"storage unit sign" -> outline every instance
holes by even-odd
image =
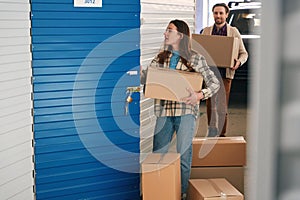
[[[102,7],[102,0],[74,0],[74,7]]]

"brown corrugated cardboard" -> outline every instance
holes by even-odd
[[[205,57],[209,66],[228,67],[233,67],[235,58],[238,58],[239,45],[239,41],[238,38],[225,36],[211,35],[192,34],[192,49],[196,51]]]
[[[222,200],[226,199],[235,200],[243,200],[244,198],[242,194],[235,188],[225,179],[223,178],[219,178],[221,179],[190,179],[189,182],[189,186],[187,199],[190,200]]]
[[[190,95],[186,88],[191,88],[195,91],[199,91],[202,89],[202,85],[203,79],[200,73],[194,72],[190,72],[178,70],[167,69],[165,68],[149,67],[148,69],[146,82],[145,93],[145,97],[150,98],[162,99],[167,100],[178,101],[182,101],[181,99]]]
[[[181,187],[180,164],[180,154],[174,153],[169,153],[163,154],[153,153],[148,155],[142,164],[142,188],[143,200],[180,200],[181,196]]]
[[[218,178],[224,178],[228,180],[231,184],[243,194],[244,194],[244,183],[245,167],[241,166],[242,167],[192,167],[191,169],[191,173],[190,178],[193,179],[199,179]]]
[[[193,139],[193,151],[192,166],[246,166],[246,142],[242,136],[238,136],[236,137],[215,137],[211,138],[205,137],[197,137]]]

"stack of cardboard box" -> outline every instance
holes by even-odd
[[[226,178],[230,183],[242,193],[244,193],[244,174],[246,163],[246,142],[242,136],[238,136],[236,137],[230,137],[198,138],[194,138],[193,143],[193,154],[191,175],[191,179]]]
[[[244,169],[246,165],[246,142],[242,136],[236,137],[216,137],[212,138],[200,137],[193,139],[193,152],[191,174],[188,195],[188,200],[199,199],[205,199],[212,196],[219,196],[221,200],[224,196],[231,196],[231,199],[236,200],[243,199],[244,187]],[[158,154],[160,153],[150,153],[142,163],[142,191],[144,200],[180,200],[181,191],[180,178],[180,154],[174,153]],[[200,195],[202,198],[195,198]]]

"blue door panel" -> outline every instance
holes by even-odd
[[[36,52],[33,58],[35,59],[35,57],[39,59],[55,59],[68,58],[66,59],[75,58],[79,58],[83,56],[83,55],[87,55],[89,53],[88,49],[87,51],[64,51],[62,55],[60,52],[52,51],[54,52]],[[111,49],[109,49],[104,52],[100,52],[102,53],[97,57],[106,57],[110,56],[110,57],[114,55],[115,50]],[[99,40],[99,36],[95,36],[95,38],[91,37],[92,38],[86,38],[83,36],[76,36],[76,39],[82,41],[80,42],[84,42],[84,40],[91,41],[89,40],[95,39],[95,42],[100,41],[101,43],[101,40]],[[140,52],[134,51],[129,53],[125,56],[128,56],[129,58],[138,56]],[[50,41],[53,39],[51,38],[46,36],[42,38],[40,36],[40,41],[44,40],[46,42]],[[61,39],[59,38],[57,38],[57,37],[52,40],[56,41]],[[83,60],[85,58],[84,56]]]
[[[74,150],[79,150],[84,149],[84,148],[79,138],[75,136],[67,136],[65,137],[61,137],[53,139],[47,139],[49,138],[43,139],[39,139],[35,141],[36,151],[36,153],[45,153],[58,152]],[[93,146],[93,148],[98,148],[99,150],[100,151],[109,149],[111,144],[109,143],[111,142],[115,144],[119,147],[123,149],[129,150],[131,149],[135,150],[136,146],[135,144],[138,143],[139,138],[137,133],[139,129],[133,130],[127,130],[130,131],[132,135],[125,134],[124,132],[118,134],[114,133],[110,134],[110,133],[104,136],[108,138],[107,142],[105,142],[101,143],[101,146]],[[99,154],[108,155],[113,152],[104,153],[100,152]],[[100,133],[92,133],[96,136]],[[69,153],[68,155],[72,152],[67,152]]]
[[[65,97],[61,97],[62,99],[55,98],[47,100],[48,99],[41,99],[36,105],[35,117],[39,117],[44,115],[63,114],[70,114],[75,107],[77,112],[92,111],[103,111],[108,110],[112,108],[118,113],[123,113],[120,115],[124,115],[126,94],[125,92],[114,95],[114,100],[110,102],[109,101],[112,97],[109,95],[98,95],[94,97],[97,101],[95,104],[95,108],[90,108],[92,107],[88,104],[92,102],[89,95],[75,98],[80,101],[78,101],[77,104],[72,104],[72,98]],[[132,95],[134,97],[132,102],[129,106],[130,111],[138,111],[140,108],[133,106],[139,104],[138,94],[136,98],[136,96]],[[122,88],[124,92],[127,88]],[[131,112],[131,114],[135,114],[135,112]],[[67,113],[63,113],[64,110]]]
[[[83,59],[79,59],[75,58],[77,59],[58,59],[50,60],[52,59],[46,60],[41,60],[37,59],[33,60],[33,63],[34,67],[43,67],[41,68],[47,67],[66,66],[76,66],[78,67],[82,65]],[[122,58],[122,60],[119,59],[114,62],[112,66],[123,66],[125,67],[129,65],[135,67],[140,65],[135,65],[133,64],[139,64],[139,58],[135,58],[131,57],[128,58],[124,57],[126,58]],[[108,60],[103,58],[103,60],[99,59],[93,59],[89,60],[89,65],[87,68],[87,69],[92,68],[93,71],[94,67],[98,67],[99,70],[101,70],[101,65],[104,65],[111,64]],[[63,52],[59,52],[57,53],[61,53]]]
[[[49,182],[46,184],[39,184],[39,188],[37,189],[45,190],[49,187],[53,188],[57,188],[58,190],[72,186],[75,179],[76,179],[76,184],[80,185],[80,186],[84,187],[91,184],[104,184],[108,182],[109,182],[114,179],[121,180],[133,181],[137,181],[136,178],[132,178],[131,174],[119,173],[116,170],[115,173],[108,174],[103,175],[102,172],[94,173],[86,173],[82,172],[86,175],[85,176],[77,178],[78,177],[73,178],[72,176],[66,177],[64,177],[64,180],[57,181],[54,177],[52,180],[54,182]],[[84,191],[82,187],[81,190],[82,191]],[[80,191],[76,191],[76,192],[80,192]],[[101,187],[106,186],[104,185]]]
[[[97,176],[108,176],[112,174],[124,174],[117,171],[118,170],[113,171],[109,168],[106,166],[99,166],[99,162],[94,161],[92,162],[81,163],[76,165],[75,164],[62,166],[56,166],[56,168],[43,168],[41,164],[39,168],[39,169],[42,174],[44,174],[36,178],[36,182],[40,184],[47,185],[45,184],[55,182],[67,180],[76,179],[92,176],[92,177]],[[71,173],[67,173],[70,172],[71,170]]]
[[[128,112],[125,114],[125,101],[127,97],[127,87],[140,85],[139,79],[140,53],[140,1],[124,0],[117,0],[103,1],[103,8],[75,8],[72,0],[31,0],[32,17],[32,68],[33,78],[35,167],[36,199],[72,199],[126,199],[131,200],[140,199],[139,151],[140,146],[139,125],[140,121],[139,93],[132,94],[133,102],[128,105]],[[128,71],[135,71],[132,76]]]
[[[37,76],[48,75],[58,75],[73,74],[77,72],[78,68],[78,65],[77,67],[73,66],[60,66],[62,67],[54,66],[48,66],[46,67],[37,67],[33,69],[33,73],[37,75]],[[106,68],[108,69],[104,71],[107,73],[116,72],[126,72],[129,70],[125,70],[121,68],[129,68],[129,63],[125,63],[122,65],[118,64],[120,65],[114,64],[116,65],[109,65],[115,67],[113,68]],[[99,68],[98,70],[99,66],[93,65],[87,69],[87,73],[99,73],[100,69]],[[130,69],[133,70],[137,70],[138,67],[134,67]]]
[[[134,189],[126,187],[126,185],[124,189],[122,185],[122,187],[117,187],[114,189],[109,189],[103,188],[101,189],[106,191],[106,194],[104,194],[96,190],[97,191],[91,191],[79,193],[76,193],[77,190],[70,192],[72,194],[68,195],[52,197],[47,196],[46,200],[47,199],[52,200],[56,200],[75,199],[86,199],[101,200],[105,199],[114,200],[118,200],[122,199],[123,200],[140,199],[139,195],[138,194],[139,190],[134,188]],[[119,193],[115,194],[114,191],[116,190],[120,191]],[[97,185],[95,185],[95,187],[100,187]]]
[[[93,196],[90,199],[97,200],[107,199],[112,200],[120,200],[120,199],[124,200],[139,199],[139,196],[137,195],[138,191],[136,190],[132,190],[120,188],[115,188],[119,190],[120,190],[120,193],[116,194],[113,195],[114,191],[113,189],[106,190],[108,194],[104,195],[100,193],[102,192],[96,191],[90,191],[87,193],[83,193],[71,195],[64,196],[52,198],[48,198],[51,200],[61,200],[78,198],[81,199],[89,199],[89,197],[89,196]],[[110,196],[109,194],[110,192]],[[122,193],[121,191],[122,190]],[[131,198],[128,198],[129,197]]]
[[[136,155],[135,155],[131,157],[129,156],[125,158],[121,158],[121,159],[117,161],[113,160],[105,160],[104,164],[98,160],[93,157],[89,156],[85,156],[81,157],[65,159],[61,160],[50,160],[43,162],[41,162],[36,165],[36,169],[39,170],[40,174],[36,178],[37,180],[46,177],[53,177],[58,175],[62,177],[66,176],[71,173],[76,173],[79,171],[89,170],[93,169],[93,163],[96,163],[99,170],[102,170],[102,175],[108,174],[111,173],[115,173],[116,170],[111,170],[113,169],[105,164],[109,162],[116,168],[112,168],[115,169],[124,168],[124,169],[129,168],[135,168],[138,170],[139,166],[136,164],[136,160],[138,159]],[[81,170],[78,170],[74,167],[78,166],[81,167]],[[60,168],[65,169],[70,169],[65,171]]]
[[[126,179],[118,179],[115,181],[102,181],[100,178],[99,182],[90,183],[82,184],[77,184],[76,187],[61,187],[57,188],[57,187],[52,188],[52,190],[48,190],[44,188],[40,188],[38,187],[35,189],[40,190],[45,192],[40,193],[39,197],[42,199],[66,199],[66,195],[70,195],[69,199],[73,199],[70,197],[76,197],[75,199],[79,198],[80,194],[80,193],[85,192],[85,199],[89,198],[94,199],[94,197],[93,196],[89,197],[90,196],[90,192],[95,191],[95,188],[98,188],[99,190],[106,191],[104,196],[103,194],[103,199],[106,199],[106,197],[109,193],[112,197],[119,195],[114,193],[116,190],[121,192],[125,192],[123,188],[124,188],[125,186],[128,191],[135,190],[137,194],[132,194],[132,196],[126,198],[126,196],[120,199],[129,199],[133,197],[137,200],[139,190],[135,187],[129,187],[127,186],[133,185],[137,185],[139,184],[139,180],[138,178],[132,179],[134,178],[130,178]],[[109,186],[114,185],[114,189],[113,189]],[[72,180],[73,184],[71,185],[74,185],[74,181],[78,181],[76,180]],[[112,189],[108,192],[109,190],[107,189]],[[52,192],[55,191],[55,193]]]
[[[35,101],[36,100],[49,100],[63,98],[71,98],[69,97],[73,95],[73,92],[76,92],[76,90],[66,90],[62,91],[49,91],[46,93],[42,91],[38,92],[33,93]],[[90,96],[95,92],[94,89],[87,89],[83,91],[80,91],[80,97],[78,94],[78,98],[82,97],[86,97]],[[111,88],[97,88],[96,91],[101,90],[101,94],[98,96],[106,96],[111,95]],[[118,94],[123,94],[126,89],[126,87],[118,87],[113,90]],[[45,105],[44,107],[46,108],[49,106]],[[38,107],[42,107],[43,106],[36,106]]]
[[[73,4],[73,0],[31,0],[32,3],[45,3],[49,4],[47,3],[58,4]],[[103,1],[102,4],[105,5],[110,4],[114,5],[123,4],[129,5],[127,4],[133,4],[137,5],[138,3],[138,1],[126,0],[115,0],[111,1]]]
[[[36,118],[41,118],[50,116],[51,117],[60,117],[61,115],[65,115],[67,116],[71,114],[72,110],[73,107],[77,107],[78,106],[76,105],[70,105],[56,106],[48,107],[48,104],[45,104],[45,107],[38,107],[36,108],[34,113]],[[124,101],[115,101],[117,102],[107,103],[98,103],[96,106],[96,111],[101,111],[101,114],[105,116],[109,116],[111,115],[110,108],[113,107],[117,110],[114,113],[114,115],[121,116],[119,115],[124,115],[125,109],[125,105]],[[135,100],[129,105],[130,113],[131,114],[139,114],[139,107],[132,105],[140,103],[139,102]],[[79,105],[77,110],[77,108],[76,109],[77,111],[82,112],[89,112],[94,111],[87,105],[88,106],[83,105]],[[120,94],[120,98],[122,97]],[[35,120],[39,120],[41,119],[37,119]],[[104,114],[107,113],[109,114]]]
[[[60,11],[67,12],[71,11],[71,12],[75,10],[79,12],[98,12],[117,13],[123,13],[121,12],[130,13],[135,13],[139,16],[140,8],[140,4],[117,4],[119,3],[114,4],[114,2],[110,0],[110,4],[103,4],[103,8],[88,8],[90,9],[84,8],[75,8],[74,10],[73,3],[73,2],[68,3],[64,4],[54,3],[56,4],[47,4],[43,2],[41,3],[36,2],[32,2],[32,11],[48,11],[46,12],[53,11],[55,12]],[[140,1],[133,1],[137,3]]]
[[[113,195],[115,190],[122,192],[130,191],[134,190],[136,194],[131,194],[135,196],[136,196],[135,199],[139,199],[137,197],[138,192],[138,188],[127,187],[122,185],[128,184],[129,185],[137,184],[138,180],[128,180],[124,179],[126,180],[119,180],[119,182],[115,184],[115,189],[107,188],[106,184],[107,185],[111,184],[111,182],[88,185],[80,185],[79,184],[77,188],[70,188],[72,189],[65,187],[60,190],[56,188],[52,188],[58,192],[56,192],[57,196],[54,196],[52,191],[46,191],[40,194],[42,200],[43,199],[77,199],[81,198],[82,194],[80,193],[84,193],[84,199],[105,199],[108,197],[109,191],[112,198],[115,198],[115,196],[120,196],[117,194]],[[104,190],[106,191],[106,195],[103,195],[103,193],[98,192],[99,197],[98,198],[94,197],[96,190],[91,189],[96,187],[103,191]],[[129,199],[133,197],[133,196],[129,198],[124,197],[119,199]],[[37,189],[41,190],[44,188],[39,188]]]
[[[37,116],[34,117],[35,121],[36,124],[41,123],[54,122],[58,122],[64,120],[72,120],[73,118],[73,113],[69,113],[65,114],[58,114],[57,115],[53,114],[49,115]],[[119,102],[117,105],[119,106],[115,106],[116,110],[114,113],[110,112],[112,111],[108,109],[106,110],[99,109],[94,110],[99,114],[97,115],[99,118],[110,117],[115,117],[124,115],[125,111],[124,106],[125,108],[124,102]],[[79,119],[86,119],[90,118],[91,114],[93,114],[94,111],[89,111],[91,112],[86,112],[78,113],[77,116],[81,118]],[[139,109],[135,106],[131,106],[132,105],[140,102],[132,102],[130,106],[130,107],[133,107],[135,109],[130,109],[130,114],[133,115],[139,115]]]
[[[54,12],[56,11],[50,12],[37,12],[39,11],[35,12],[35,19],[49,19],[49,15],[54,15],[50,18],[55,19],[69,19],[67,20],[76,19],[81,19],[79,20],[86,19],[90,20],[94,18],[95,18],[103,20],[120,20],[124,19],[131,20],[136,20],[136,14],[134,13],[114,13],[113,15],[110,13],[98,12],[94,12],[88,13],[84,12],[80,13],[76,12],[66,12],[68,13],[62,12]],[[93,28],[91,29],[97,31],[100,33],[105,31],[105,29],[103,31]],[[78,32],[69,32],[72,34],[78,34]],[[115,30],[120,29],[121,27],[119,28],[115,28]],[[106,29],[107,30],[111,31],[110,29]]]
[[[34,45],[32,50],[33,52],[54,51],[59,51],[56,53],[60,53],[62,51],[76,51],[85,50],[87,51],[96,47],[99,43],[94,42],[84,43],[78,43],[80,42],[70,44],[64,43],[49,43],[48,41],[47,45],[41,44],[36,44]],[[57,35],[69,35],[67,31],[72,32],[77,31],[78,35],[87,34],[91,32],[93,32],[93,34],[99,34],[99,35],[108,33],[113,34],[118,34],[119,32],[117,28],[115,31],[113,28],[107,28],[107,30],[102,32],[102,31],[98,33],[96,30],[100,29],[99,28],[91,30],[88,32],[89,29],[85,28],[81,30],[82,29],[76,30],[76,28],[67,28],[66,30],[62,28],[51,28],[53,29],[47,28],[39,28],[39,32],[35,34],[43,36],[52,33],[50,34],[54,36]],[[116,48],[120,48],[120,43],[111,43],[110,45],[110,49],[106,49],[109,50],[113,50]],[[137,47],[135,46],[140,44],[135,44],[127,43],[126,46],[128,47],[132,46],[132,48]],[[127,30],[127,28],[123,28],[125,29],[120,29],[121,33]],[[113,29],[112,32],[108,29]],[[60,32],[62,34],[57,34]],[[105,28],[100,28],[103,29]]]
[[[54,163],[60,160],[65,162],[66,164],[68,160],[71,160],[81,158],[84,160],[80,161],[81,162],[85,162],[84,159],[85,158],[90,156],[89,153],[86,148],[84,148],[81,143],[81,149],[75,149],[80,147],[80,145],[78,145],[79,147],[74,146],[70,146],[67,150],[69,152],[57,151],[52,149],[51,151],[56,151],[54,152],[47,152],[47,148],[44,152],[48,155],[37,155],[36,158],[36,164],[38,165],[44,163],[48,163],[50,167],[52,162],[53,163]],[[108,163],[112,163],[117,162],[114,160],[118,159],[118,163],[120,159],[124,159],[122,153],[117,154],[114,152],[115,148],[115,147],[108,146],[108,143],[107,146],[92,146],[91,144],[90,148],[94,148],[97,152],[96,156],[101,156],[101,161],[107,161]],[[136,149],[137,145],[133,144],[120,144],[122,145],[118,145],[118,148],[128,151],[132,152],[136,151]],[[39,152],[37,152],[37,154],[39,153],[43,153],[43,151]],[[133,167],[135,163],[133,161],[132,165]],[[102,152],[104,151],[111,151],[109,152]],[[130,160],[130,158],[125,157],[127,158],[126,159]],[[56,147],[55,145],[52,146]]]
[[[55,127],[51,129],[50,129],[35,131],[35,137],[36,139],[49,138],[49,139],[51,138],[60,137],[69,136],[73,135],[76,130],[76,129],[74,126],[69,128],[61,128],[59,129]],[[80,129],[81,130],[81,134],[97,134],[100,132],[96,130],[91,126],[81,126]],[[129,135],[131,135],[138,129],[131,128],[129,129],[122,129],[124,133],[124,130],[126,133],[130,131],[133,132]],[[106,131],[105,135],[106,134],[114,134],[116,131],[117,133],[121,130],[117,130]],[[53,131],[54,130],[56,131]]]
[[[118,120],[121,124],[119,125],[125,128],[121,128],[125,130],[126,130],[130,124],[130,120],[138,121],[139,115],[133,115],[129,116],[133,119],[128,119],[129,117],[127,116],[122,116],[103,118],[99,119],[99,123],[103,124],[102,130],[105,131],[110,131],[119,130],[119,128],[115,126],[115,120]],[[68,121],[60,121],[54,122],[40,123],[36,123],[35,126],[35,131],[49,130],[53,129],[53,130],[65,128],[70,128],[74,127],[74,123],[73,119]],[[90,121],[92,120],[88,119],[81,119],[80,121],[81,125],[77,127],[81,129],[87,127],[93,127],[95,124]]]
[[[122,20],[122,23],[120,23],[120,20],[88,20],[88,23],[87,20],[58,20],[60,21],[54,20],[42,20],[39,22],[32,23],[32,27],[36,28],[41,27],[77,27],[79,22],[81,25],[79,26],[83,27],[87,27],[87,28],[91,26],[96,27],[119,27],[135,28],[140,23],[135,20]]]
[[[71,82],[64,82],[48,83],[36,84],[36,87],[34,87],[34,92],[49,91],[54,91],[69,90],[73,90],[74,86],[74,81],[69,81]],[[88,89],[92,88],[89,85],[98,83],[98,81],[96,80],[93,80],[89,81],[82,81],[81,85],[76,89]],[[104,80],[99,82],[99,86],[102,88],[108,88],[113,84],[117,84],[115,83],[119,80]],[[128,86],[134,86],[138,85],[139,81],[140,80],[133,80],[129,83],[125,81],[127,80],[121,80]],[[128,79],[131,79],[131,77],[128,77]]]

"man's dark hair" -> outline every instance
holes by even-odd
[[[213,12],[215,7],[219,7],[220,6],[225,8],[226,13],[229,13],[229,7],[224,3],[218,3],[213,6],[212,10]]]

